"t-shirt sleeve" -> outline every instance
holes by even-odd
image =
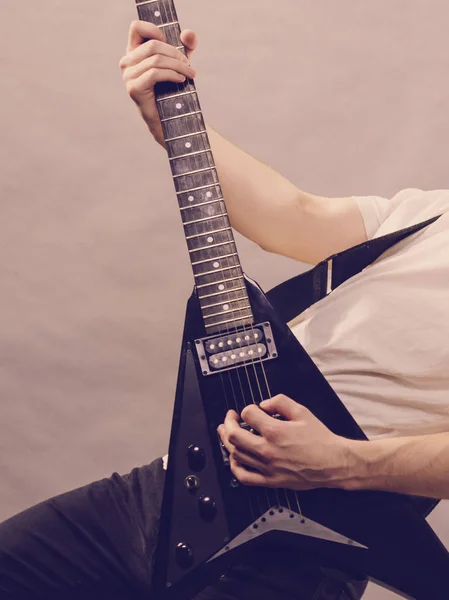
[[[449,211],[449,190],[439,190],[425,191],[411,188],[402,190],[390,199],[377,196],[365,196],[355,197],[362,216],[368,239],[413,225]]]

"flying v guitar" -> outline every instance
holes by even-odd
[[[361,430],[260,288],[245,276],[241,267],[220,186],[194,82],[188,79],[183,85],[164,83],[156,87],[156,97],[196,286],[187,307],[169,451],[169,457],[154,574],[156,598],[179,600],[190,599],[242,555],[258,544],[284,544],[301,556],[367,576],[407,597],[423,600],[447,600],[449,596],[449,560],[447,552],[409,497],[381,492],[352,492],[324,489],[302,492],[244,487],[234,477],[216,431],[230,407],[240,412],[248,404],[282,393],[305,405],[332,431],[347,438],[366,439]],[[137,1],[138,17],[163,29],[169,43],[184,51],[179,35],[181,30],[172,0]]]

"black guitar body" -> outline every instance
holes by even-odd
[[[323,489],[298,493],[240,486],[233,476],[215,430],[231,407],[239,412],[248,404],[282,393],[306,406],[335,433],[353,439],[366,439],[363,433],[308,355],[285,324],[280,322],[268,299],[256,284],[246,279],[255,325],[243,332],[262,331],[261,324],[269,324],[272,329],[266,330],[265,342],[270,348],[263,361],[259,360],[226,370],[205,374],[204,345],[200,340],[206,336],[198,300],[195,292],[188,302],[169,451],[169,457],[154,574],[157,599],[188,600],[216,578],[231,564],[237,562],[242,553],[251,552],[255,545],[262,545],[269,553],[279,544],[291,548],[299,560],[338,567],[350,573],[363,574],[406,597],[421,600],[447,600],[449,596],[449,566],[448,553],[409,497],[381,492],[348,492],[341,490]],[[235,339],[235,329],[228,334]]]

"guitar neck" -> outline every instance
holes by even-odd
[[[155,92],[174,183],[197,290],[206,330],[210,334],[242,326],[253,324],[253,316],[240,262],[228,216],[195,85],[192,79],[182,84],[167,82],[156,85]],[[180,40],[180,28],[173,0],[148,0],[136,2],[140,20],[151,22],[164,31],[168,42],[185,54],[185,50]]]

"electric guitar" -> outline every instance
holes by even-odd
[[[308,407],[333,433],[353,439],[367,438],[260,288],[243,273],[222,194],[195,85],[191,79],[182,84],[164,83],[156,86],[156,97],[195,282],[194,291],[188,302],[181,353],[158,543],[155,556],[154,585],[157,599],[188,600],[216,578],[231,564],[260,544],[282,544],[300,557],[366,576],[408,598],[420,600],[447,600],[449,596],[449,555],[411,499],[398,494],[321,489],[304,492],[276,489],[251,488],[240,485],[230,470],[228,457],[215,430],[231,408],[240,413],[245,406],[282,393]],[[137,2],[139,19],[154,23],[164,31],[169,43],[185,52],[179,37],[181,30],[172,0],[146,0]]]

